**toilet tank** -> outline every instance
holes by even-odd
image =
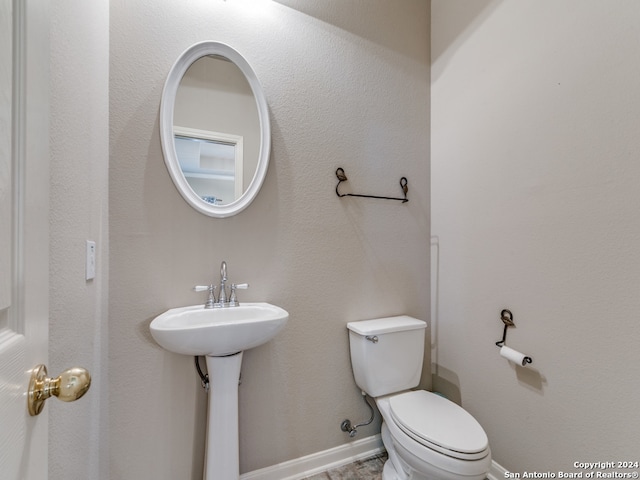
[[[360,389],[372,397],[376,397],[409,389],[417,386],[421,378],[424,350],[424,332],[427,322],[404,315],[348,323],[351,362],[356,383]]]

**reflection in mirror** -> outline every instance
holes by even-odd
[[[240,54],[226,45],[215,42],[202,42],[187,49],[178,59],[169,73],[163,93],[161,111],[161,136],[165,162],[174,183],[185,200],[198,211],[212,217],[224,217],[236,214],[248,206],[257,194],[264,180],[268,166],[270,145],[270,130],[266,100],[253,70]]]
[[[247,161],[245,166],[239,166],[239,170],[246,169],[247,185],[240,185],[240,194],[212,195],[219,199],[215,204],[227,204],[239,198],[252,179],[256,168],[260,143],[260,128],[256,102],[249,85],[241,70],[234,64],[228,60],[219,56],[209,55],[199,59],[190,66],[181,80],[176,97],[174,113],[174,134],[178,134],[177,129],[185,127],[201,131],[220,132],[222,137],[229,136],[242,138]],[[206,177],[199,177],[199,184],[205,191],[218,190],[220,182],[216,177],[212,177],[211,184],[207,185]],[[194,188],[189,176],[185,175],[192,188]]]
[[[234,135],[191,129],[175,126],[174,131],[175,148],[181,170],[193,192],[205,201],[214,205],[221,205],[230,203],[240,198],[243,192],[243,137]]]

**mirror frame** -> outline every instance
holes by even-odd
[[[195,209],[201,213],[212,217],[223,218],[238,214],[247,207],[256,197],[264,181],[268,168],[271,145],[271,136],[268,107],[264,93],[255,73],[244,57],[238,52],[226,44],[212,41],[206,41],[192,45],[180,55],[170,70],[165,83],[161,98],[160,115],[160,135],[165,164],[176,187],[184,199]],[[188,68],[201,57],[215,55],[226,58],[232,62],[241,70],[248,82],[255,98],[259,118],[260,130],[260,143],[259,156],[255,173],[248,187],[240,197],[229,204],[221,205],[213,205],[200,198],[192,189],[188,183],[180,167],[174,143],[174,111],[176,95],[181,81]]]

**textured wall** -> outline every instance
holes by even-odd
[[[429,319],[429,265],[427,244],[429,236],[429,3],[422,0],[397,2],[375,1],[284,2],[212,1],[183,2],[111,1],[110,59],[110,291],[109,306],[110,388],[110,480],[201,478],[206,398],[198,383],[191,358],[165,352],[153,342],[147,329],[152,318],[169,308],[203,302],[205,296],[191,292],[192,285],[217,280],[220,260],[227,260],[231,281],[251,283],[250,289],[241,293],[241,301],[268,301],[284,307],[291,314],[287,327],[274,341],[245,353],[240,399],[241,471],[245,472],[343,444],[349,440],[338,428],[343,418],[365,418],[367,413],[350,371],[346,321],[404,313]],[[266,181],[256,201],[237,217],[213,220],[190,209],[175,189],[163,163],[158,130],[158,109],[165,76],[177,56],[192,43],[211,39],[229,44],[247,57],[263,85],[270,108],[273,138],[271,163]],[[353,190],[396,195],[400,176],[409,178],[409,203],[335,197],[335,171],[340,165],[347,171]],[[360,438],[376,433],[377,425],[361,429]]]
[[[593,0],[468,2],[461,0],[437,0],[432,3],[432,144],[433,234],[439,241],[438,347],[435,386],[453,392],[488,431],[495,461],[512,471],[573,471],[573,461],[637,460],[640,441],[640,416],[636,413],[640,395],[640,331],[637,320],[640,308],[639,197],[640,105],[637,84],[640,68],[637,46],[640,3],[633,1],[606,2]],[[494,343],[503,333],[499,313],[504,306],[514,310],[516,326],[508,334],[508,345],[533,355],[534,364],[526,369],[516,368],[500,357]]]
[[[108,217],[107,213],[108,167],[108,1],[83,2],[74,0],[56,1],[51,10],[51,90],[50,144],[51,148],[50,231],[50,344],[49,374],[55,375],[72,366],[84,366],[92,375],[92,386],[86,396],[71,405],[51,399],[47,404],[50,413],[49,446],[49,479],[107,479],[107,371]],[[97,277],[91,281],[85,281],[85,243],[87,239],[97,241]]]

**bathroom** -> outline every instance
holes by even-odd
[[[441,391],[474,415],[488,433],[495,463],[508,472],[572,471],[574,462],[640,461],[640,419],[634,408],[640,399],[637,313],[640,260],[633,241],[640,239],[637,195],[640,101],[635,85],[640,68],[636,47],[640,8],[634,0],[491,1],[357,0],[304,1],[196,0],[192,2],[100,0],[93,2],[61,1],[51,5],[51,94],[50,295],[49,370],[54,373],[77,363],[93,372],[92,390],[76,404],[49,403],[49,478],[54,479],[198,479],[202,477],[206,399],[189,358],[165,352],[150,339],[150,319],[169,308],[203,301],[192,285],[215,280],[221,260],[227,260],[231,280],[251,284],[242,294],[247,301],[269,301],[290,311],[288,326],[272,342],[245,353],[240,391],[240,470],[244,474],[349,444],[352,439],[338,428],[344,417],[359,420],[369,415],[351,375],[346,322],[403,313],[427,320],[431,355],[426,354],[421,387]],[[270,110],[272,139],[270,170],[255,202],[238,216],[216,220],[197,213],[180,198],[163,163],[159,130],[159,103],[165,78],[175,59],[188,45],[214,39],[242,51],[262,83]],[[335,197],[335,168],[344,167],[353,190],[394,194],[400,176],[408,178],[408,203]],[[501,309],[511,308],[516,325],[509,333],[509,345],[532,356],[533,365],[517,369],[499,356],[495,343],[502,335]],[[84,244],[90,238],[98,245],[97,277],[85,282]],[[358,430],[357,441],[379,432],[380,420]]]

